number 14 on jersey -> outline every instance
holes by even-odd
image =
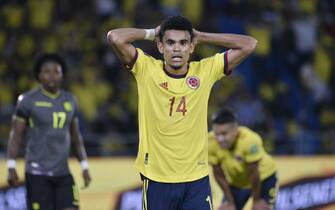
[[[184,96],[180,98],[179,104],[176,100],[176,97],[173,97],[169,98],[169,116],[172,116],[174,111],[177,112],[181,112],[184,117],[186,112],[187,112],[187,110],[186,106],[187,108],[186,97]],[[174,109],[174,105],[176,101],[176,104],[178,103],[178,105],[175,111]]]

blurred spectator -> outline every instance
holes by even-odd
[[[305,63],[302,67],[300,71],[300,76],[302,81],[302,85],[311,92],[314,102],[317,104],[321,103],[327,100],[328,97],[330,96],[329,91],[325,83],[322,82],[319,77],[315,73],[314,69],[313,69],[311,64]]]

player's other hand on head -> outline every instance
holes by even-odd
[[[253,203],[252,210],[270,210],[270,205],[263,199],[257,199],[259,200],[254,200]]]
[[[194,38],[193,36],[193,41],[195,45],[198,44],[198,39],[200,32],[197,30],[193,28],[192,32],[193,31]]]
[[[17,186],[18,184],[19,178],[18,176],[15,168],[9,168],[8,170],[8,174],[7,181],[10,186]]]
[[[155,29],[155,42],[159,42],[159,34],[161,26],[157,26]]]
[[[90,184],[92,179],[91,178],[90,174],[88,169],[86,169],[82,171],[82,174],[84,182],[84,186],[81,188],[83,189],[87,188]]]
[[[226,201],[222,203],[218,209],[219,210],[236,210],[235,205],[233,203]]]

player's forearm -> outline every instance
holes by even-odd
[[[80,133],[76,133],[72,136],[72,140],[74,144],[75,148],[75,153],[77,158],[80,163],[81,167],[83,171],[87,171],[89,169],[89,165],[88,163],[86,151],[84,145],[82,135],[81,137]]]
[[[78,119],[74,119],[71,123],[71,139],[74,147],[75,153],[76,156],[79,161],[86,160],[87,158],[86,151],[84,145],[83,138],[79,130],[79,124]]]
[[[197,39],[198,43],[211,44],[233,49],[238,49],[251,53],[255,48],[257,44],[257,40],[251,36],[234,34],[219,33],[215,33],[201,32],[197,31]]]
[[[223,190],[224,194],[225,200],[231,203],[234,203],[234,199],[232,194],[230,190],[228,182],[223,178],[219,179],[217,179],[217,181],[222,190]]]
[[[155,33],[154,29],[150,30],[131,28],[121,28],[119,29],[115,29],[108,32],[107,37],[108,42],[114,50],[120,59],[123,64],[132,66],[132,61],[133,61],[136,54],[136,50],[132,43],[134,41],[154,38],[155,34]]]
[[[16,134],[12,133],[14,132],[12,130],[8,141],[7,150],[7,159],[14,159],[18,156],[19,146],[20,148],[21,137]]]
[[[81,147],[77,150],[79,150],[78,154],[79,152],[79,160],[83,161],[81,160],[87,160],[87,154],[83,143],[81,143],[79,147]]]
[[[256,170],[252,172],[250,176],[251,186],[251,191],[253,198],[253,200],[258,200],[262,197],[260,196],[261,188],[261,182],[260,175],[258,170]]]
[[[229,202],[234,203],[234,199],[229,187],[229,185],[222,170],[221,170],[220,166],[214,166],[214,176],[221,189],[223,190],[224,194],[225,200]]]
[[[13,117],[12,125],[11,128],[10,132],[9,137],[7,148],[7,158],[10,159],[15,159],[18,155],[19,149],[22,139],[25,128],[25,122],[21,122],[15,119],[17,118]]]
[[[71,138],[73,143],[75,155],[76,157],[79,161],[87,160],[87,156],[83,141],[83,139],[79,131],[72,131],[72,135]]]
[[[131,28],[121,28],[117,29],[114,29],[109,31],[107,35],[108,42],[112,45],[116,45],[129,44],[137,40],[144,40],[145,38],[146,33],[145,29]]]

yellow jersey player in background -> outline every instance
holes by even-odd
[[[213,126],[213,131],[209,133],[209,163],[213,166],[214,176],[224,193],[224,198],[219,210],[242,210],[251,195],[253,198],[253,203],[252,210],[268,210],[272,209],[275,201],[276,187],[277,183],[276,172],[276,167],[274,161],[264,149],[261,137],[249,128],[239,125],[233,112],[228,109],[224,108],[214,115],[212,120]]]
[[[124,65],[134,76],[137,83],[139,99],[138,105],[139,115],[139,149],[136,161],[136,167],[143,178],[143,209],[154,210],[212,210],[211,192],[209,184],[208,153],[207,107],[211,88],[216,81],[226,75],[255,49],[257,41],[251,37],[242,35],[206,33],[195,30],[187,19],[181,16],[173,16],[164,20],[161,25],[153,29],[123,28],[111,30],[107,35],[107,39]],[[195,62],[188,61],[197,43],[210,44],[230,48],[229,52],[217,54]],[[159,52],[163,55],[164,61],[153,58],[134,46],[132,41],[145,40],[156,41]]]

